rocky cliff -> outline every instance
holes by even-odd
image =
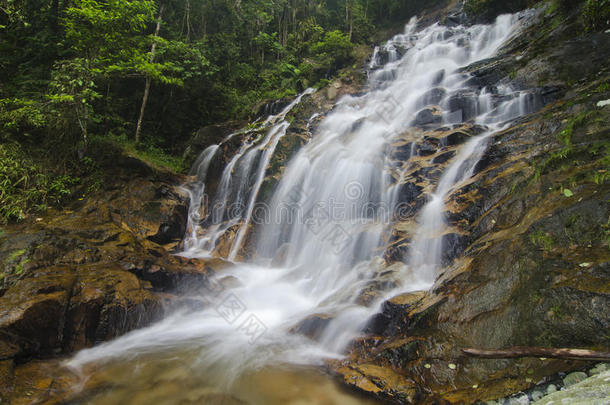
[[[544,7],[535,25],[504,48],[497,57],[466,68],[484,85],[504,82],[519,86],[538,88],[544,108],[494,136],[473,178],[448,201],[450,232],[444,239],[444,261],[447,266],[431,290],[397,296],[384,304],[383,310],[369,326],[370,335],[355,342],[346,361],[330,363],[330,367],[350,386],[399,403],[428,402],[470,403],[503,397],[552,379],[556,372],[585,367],[583,362],[533,358],[491,360],[466,358],[460,350],[469,347],[495,349],[513,346],[583,347],[607,351],[609,347],[610,307],[610,253],[608,243],[609,194],[608,181],[609,159],[609,68],[606,56],[610,51],[609,32],[583,34],[576,12],[568,17]],[[405,180],[404,193],[417,196],[434,175],[422,174],[444,160],[444,155],[453,153],[450,148],[436,154],[437,147],[427,148],[426,142],[452,144],[472,135],[476,128],[464,127],[426,134],[420,148],[432,150]],[[396,225],[391,242],[398,258],[409,243],[412,217]],[[415,197],[415,207],[424,203]],[[406,132],[404,144],[411,138]]]
[[[513,346],[581,347],[608,351],[610,323],[609,176],[610,69],[606,58],[610,53],[610,33],[584,31],[577,9],[568,14],[542,3],[530,28],[506,45],[496,57],[465,68],[480,87],[502,84],[535,90],[537,110],[493,137],[472,178],[447,201],[449,229],[444,239],[444,269],[430,290],[403,294],[388,300],[366,329],[366,335],[353,343],[345,360],[328,362],[328,369],[350,387],[396,403],[470,403],[501,398],[555,378],[557,373],[587,367],[585,362],[533,358],[489,360],[466,358],[460,350],[471,347],[495,349]],[[61,356],[146,325],[163,316],[166,306],[187,305],[178,295],[192,286],[205,284],[208,276],[226,265],[221,259],[186,259],[171,255],[186,232],[188,200],[178,185],[193,179],[162,172],[127,158],[110,170],[103,191],[27,224],[6,228],[0,238],[0,263],[4,272],[0,294],[0,397],[7,401],[36,402],[53,398],[51,387],[62,382],[29,375],[37,359]],[[438,113],[433,106],[419,116],[416,125],[397,136],[391,158],[401,162],[407,150],[417,152],[411,168],[401,180],[400,197],[411,204],[388,235],[385,255],[379,271],[391,279],[393,266],[401,260],[410,245],[416,214],[426,202],[425,191],[435,184],[458,147],[482,129],[470,124],[430,130],[427,125],[436,121]],[[361,76],[347,75],[305,99],[290,115],[291,125],[273,155],[258,198],[267,199],[288,160],[310,137],[313,129],[341,95],[363,91]],[[230,131],[218,126],[200,131],[192,145],[224,138]],[[294,328],[313,338],[326,323],[322,316]],[[370,285],[358,300],[365,304],[375,297],[380,286]],[[448,25],[463,20],[463,16],[436,10]],[[224,149],[224,162],[245,138],[238,136]],[[249,231],[241,257],[247,257],[257,234]],[[457,108],[468,114],[468,94],[453,100]],[[217,250],[229,249],[222,244],[236,235],[230,228]],[[212,168],[212,190],[222,168]]]

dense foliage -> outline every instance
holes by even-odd
[[[102,138],[128,151],[160,160],[174,168],[180,168],[180,163],[163,157],[163,151],[179,152],[180,145],[195,129],[214,122],[248,118],[262,101],[293,95],[354,63],[353,50],[357,45],[369,43],[376,28],[393,23],[402,23],[416,10],[432,3],[421,0],[119,0],[4,0],[0,5],[0,142],[11,146],[2,150],[3,184],[3,196],[12,195],[27,183],[28,190],[41,189],[36,181],[20,182],[24,174],[15,168],[25,164],[29,178],[43,178],[34,173],[50,170],[49,177],[68,175],[75,179],[81,176],[84,157],[96,158],[92,143]],[[29,207],[44,206],[58,198],[29,196],[3,208],[0,218],[22,219]],[[136,128],[141,126],[142,142],[136,143]]]
[[[559,9],[559,12],[568,13],[576,9],[581,9],[582,21],[584,28],[588,31],[599,31],[608,27],[610,23],[610,0],[548,0],[552,9]],[[469,15],[480,21],[487,21],[502,13],[514,12],[529,7],[541,2],[543,0],[466,0],[464,4],[464,11]]]
[[[0,9],[0,64],[5,78],[1,84],[0,118],[14,139],[25,131],[40,137],[61,137],[84,148],[89,132],[133,137],[139,116],[146,80],[151,82],[151,94],[143,121],[143,132],[148,141],[164,146],[175,144],[175,140],[203,124],[248,116],[256,102],[294,94],[353,62],[351,52],[355,44],[367,43],[376,26],[393,21],[402,21],[421,1],[393,0],[337,0],[331,1],[259,0],[9,0]]]
[[[164,150],[180,154],[183,143],[195,129],[211,123],[251,118],[263,101],[291,96],[336,74],[338,70],[355,64],[354,49],[371,44],[373,35],[382,28],[402,25],[413,15],[448,0],[63,0],[3,0],[0,7],[0,143],[16,145],[2,151],[1,159],[26,162],[14,153],[23,153],[28,162],[44,165],[50,179],[68,175],[74,180],[95,171],[96,156],[91,143],[101,139],[124,150],[160,161],[174,169],[181,168],[180,162],[164,156]],[[608,0],[552,0],[561,4],[583,6],[583,19],[589,30],[604,30],[608,23]],[[466,0],[465,10],[475,16],[490,16],[531,5],[536,0]],[[59,198],[35,197],[15,205],[21,208],[0,213],[0,218],[21,218],[30,206],[45,206]],[[20,177],[20,173],[13,173],[4,179],[4,185]],[[19,190],[0,189],[6,196]],[[3,170],[13,167],[8,160]],[[140,143],[136,133],[142,134]]]

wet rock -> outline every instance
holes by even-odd
[[[289,243],[283,243],[279,248],[275,254],[275,255],[271,263],[272,268],[273,267],[279,267],[283,265],[288,257],[289,252],[292,245]]]
[[[436,87],[429,90],[421,96],[418,101],[418,105],[423,106],[434,105],[438,105],[445,96],[446,94],[446,90],[440,87]]]
[[[415,147],[415,156],[428,156],[436,153],[438,149],[438,145],[433,142],[428,142],[430,141],[426,140],[422,143],[418,143]],[[419,169],[423,172],[427,170],[433,170],[433,167],[426,168]]]
[[[598,404],[606,403],[610,395],[610,372],[607,371],[585,379],[578,383],[572,385],[563,390],[553,392],[536,403],[541,405],[564,404],[585,404],[589,403],[594,404]]]
[[[438,85],[444,80],[446,73],[444,69],[442,69],[435,73],[435,74],[432,80],[432,84],[436,86]]]
[[[546,395],[546,392],[543,390],[536,389],[532,391],[531,396],[532,401],[536,401],[541,399],[542,398]]]
[[[38,272],[37,277],[27,278],[21,280],[11,287],[0,299],[0,336],[5,358],[38,354],[54,354],[59,353],[64,336],[64,330],[66,318],[65,311],[69,301],[72,287],[75,281],[75,276],[70,268],[62,267],[54,267]]]
[[[186,230],[188,207],[187,195],[175,186],[167,184],[156,184],[146,179],[134,179],[129,185],[129,191],[121,194],[116,198],[109,201],[112,220],[131,232],[160,244],[176,243],[183,237]]]
[[[516,397],[509,398],[508,403],[508,405],[529,405],[530,401],[527,395],[524,394]]]
[[[197,130],[189,140],[186,145],[184,150],[183,157],[186,165],[190,166],[204,149],[210,145],[219,143],[227,136],[234,131],[236,126],[231,124],[226,125],[222,124],[220,125],[210,125]]]
[[[178,256],[172,256],[161,250],[156,254],[160,254],[155,261],[149,258],[143,259],[137,255],[126,257],[120,263],[121,268],[135,274],[139,279],[148,281],[156,291],[171,292],[193,292],[205,285],[209,276],[214,274],[219,271],[228,266],[228,262],[218,258],[204,259],[191,259]],[[154,250],[150,249],[148,251],[151,256],[154,256]]]
[[[455,151],[448,151],[437,156],[432,159],[432,163],[435,164],[442,164],[446,162],[455,156]]]
[[[63,349],[68,352],[74,351],[121,335],[128,331],[147,325],[159,318],[163,312],[159,298],[146,289],[145,285],[132,274],[123,270],[117,266],[98,265],[77,268],[76,279],[67,309],[65,335],[63,343]]]
[[[398,295],[390,299],[384,303],[382,311],[389,314],[395,313],[398,311],[407,312],[411,309],[423,299],[426,294],[426,291],[418,291],[414,292],[410,292]]]
[[[478,108],[478,97],[475,93],[467,92],[459,92],[461,93],[452,94],[443,102],[442,107],[448,111],[450,116],[451,116],[450,121],[457,122],[466,122],[477,116]]]
[[[292,332],[304,335],[311,339],[316,340],[321,336],[324,330],[333,319],[330,315],[326,314],[314,314],[309,316],[300,322],[292,328]]]
[[[415,117],[414,121],[414,125],[418,126],[423,127],[429,126],[435,124],[440,124],[442,121],[442,110],[437,107],[427,107],[418,112]]]
[[[450,14],[445,17],[445,24],[449,27],[453,27],[466,24],[470,21],[469,20],[466,14],[461,12],[456,13]]]
[[[405,330],[409,325],[409,317],[405,316],[425,297],[425,291],[417,291],[398,295],[383,303],[381,312],[375,315],[371,320],[367,326],[367,330],[371,333],[382,335],[390,335],[398,333],[399,330]]]
[[[370,364],[364,364],[353,367],[346,367],[340,368],[336,371],[347,385],[382,399],[395,401],[399,403],[414,403],[420,396],[418,388],[413,383],[405,377],[389,369],[380,367]]]
[[[468,241],[465,237],[459,234],[455,233],[449,233],[444,236],[442,242],[442,253],[441,262],[443,266],[447,266],[457,257],[462,253],[467,245]]]
[[[403,203],[407,203],[415,200],[421,195],[422,187],[412,182],[408,182],[399,186],[398,195],[397,199]]]
[[[471,135],[464,131],[456,131],[442,138],[441,139],[440,144],[445,147],[448,146],[452,146],[464,143],[468,139],[469,139]]]

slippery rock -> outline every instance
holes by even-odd
[[[418,101],[418,105],[422,106],[422,107],[430,105],[439,105],[441,101],[446,95],[446,90],[440,87],[436,87],[429,90],[422,95]]]
[[[314,340],[318,339],[320,337],[324,330],[333,319],[330,315],[326,314],[314,314],[309,316],[300,322],[292,328],[292,332],[304,335]]]
[[[38,272],[37,277],[27,278],[21,280],[11,287],[0,299],[0,348],[4,349],[0,355],[4,358],[12,358],[18,356],[27,356],[37,354],[52,354],[60,351],[64,335],[66,316],[65,311],[69,301],[75,277],[70,268],[64,267],[52,267]]]
[[[440,124],[442,121],[442,110],[436,106],[428,107],[421,110],[415,115],[414,122],[414,126],[426,127],[435,124]]]

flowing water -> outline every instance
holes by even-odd
[[[205,380],[227,389],[248,375],[269,372],[283,365],[317,365],[327,358],[340,358],[348,343],[360,333],[385,300],[400,292],[430,289],[440,269],[445,218],[445,201],[471,176],[484,153],[490,136],[514,119],[534,109],[534,95],[505,86],[479,87],[461,68],[493,55],[521,26],[519,15],[504,15],[491,25],[446,27],[436,24],[418,31],[416,18],[411,20],[403,32],[375,50],[370,63],[368,91],[362,96],[345,96],[316,127],[309,142],[299,150],[286,167],[271,197],[262,204],[260,192],[276,147],[290,126],[286,114],[314,90],[308,89],[277,115],[268,117],[257,130],[246,130],[229,136],[221,145],[212,145],[203,152],[191,170],[198,179],[186,187],[191,199],[183,256],[195,257],[223,256],[235,264],[218,276],[216,287],[202,288],[202,308],[177,311],[155,325],[132,332],[115,340],[78,353],[68,364],[76,370],[90,366],[173,352],[192,369],[204,370]],[[383,267],[383,248],[401,205],[399,190],[410,160],[417,158],[416,139],[401,166],[391,162],[388,152],[394,139],[416,125],[428,130],[467,121],[484,129],[461,146],[434,187],[428,191],[428,201],[417,216],[417,223],[407,255],[393,267],[397,270],[394,284],[366,306],[357,299]],[[212,165],[220,159],[225,144],[237,135],[245,140],[224,166],[213,193],[207,190]],[[302,320],[325,319],[315,340],[293,331]],[[253,228],[257,239],[247,246],[251,249],[248,262],[237,261]],[[223,239],[231,241],[223,253],[218,249]]]

